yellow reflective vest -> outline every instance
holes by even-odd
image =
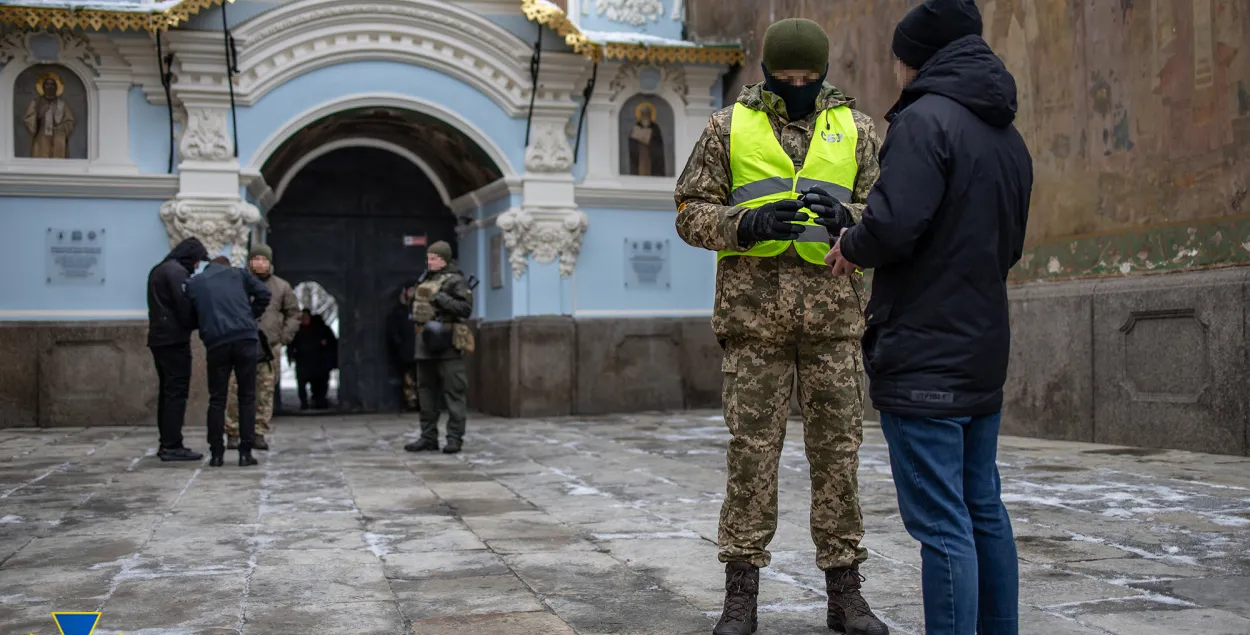
[[[797,198],[799,192],[813,186],[820,187],[842,203],[849,203],[858,169],[856,154],[858,134],[850,108],[841,106],[820,112],[815,120],[812,139],[801,169],[796,174],[793,162],[777,140],[766,112],[752,109],[737,102],[732,113],[730,136],[730,161],[732,187],[728,204],[753,209],[775,201]],[[798,254],[809,263],[822,265],[830,247],[828,230],[814,222],[815,214],[804,208],[808,218],[800,223],[809,227],[794,241],[760,241],[746,251],[718,251],[718,260],[730,256],[774,257],[783,253],[793,244]]]

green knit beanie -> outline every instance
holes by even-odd
[[[771,72],[790,70],[805,70],[817,73],[824,73],[828,65],[829,51],[829,39],[823,28],[814,21],[798,18],[791,18],[776,22],[767,29],[764,39],[763,52],[763,65]]]
[[[257,256],[262,256],[272,263],[273,257],[272,249],[268,245],[259,243],[252,246],[249,253],[249,260]]]
[[[452,261],[452,247],[445,241],[438,241],[427,247],[427,252],[437,255],[447,262]]]

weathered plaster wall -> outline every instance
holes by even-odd
[[[1250,263],[1250,3],[1240,0],[978,0],[985,19],[985,36],[1017,79],[1020,107],[1017,124],[1034,154],[1036,181],[1025,260],[1012,274],[1016,280],[1055,279]],[[748,59],[727,92],[731,99],[743,84],[759,81],[762,38],[769,22],[786,17],[808,17],[824,25],[832,39],[829,80],[859,99],[859,108],[880,119],[899,93],[892,77],[889,44],[895,23],[916,0],[770,0],[764,2],[689,0],[688,25],[692,37],[705,42],[743,37]]]

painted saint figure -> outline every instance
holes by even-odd
[[[639,176],[666,176],[664,140],[657,119],[656,107],[651,102],[641,102],[635,109],[635,123],[630,133],[630,173]]]
[[[49,72],[39,77],[36,83],[37,97],[30,102],[24,117],[25,125],[31,137],[30,158],[67,158],[67,149],[69,138],[74,129],[76,121],[71,108],[61,96],[64,91],[64,83],[56,73]]]

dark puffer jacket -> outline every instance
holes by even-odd
[[[881,176],[868,197],[861,223],[842,237],[842,253],[850,262],[875,269],[863,340],[864,359],[871,382],[871,399],[878,410],[904,416],[928,417],[988,415],[1001,410],[1010,344],[1006,282],[1008,271],[1021,258],[1033,179],[1030,152],[1012,123],[1016,112],[1016,84],[1004,65],[980,36],[967,36],[943,48],[924,65],[886,117],[891,123],[880,154]]]

